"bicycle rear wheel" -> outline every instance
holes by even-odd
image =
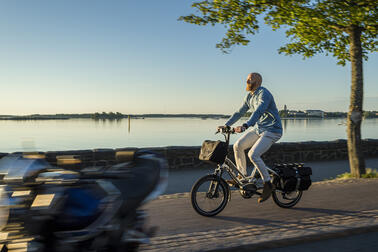
[[[195,211],[201,215],[208,217],[214,216],[221,212],[226,206],[228,201],[230,191],[228,186],[224,180],[214,175],[208,175],[199,179],[193,186],[191,192],[191,202],[193,207]]]
[[[297,191],[290,192],[274,191],[272,193],[272,197],[275,203],[279,206],[283,208],[290,208],[297,204],[301,198],[302,194],[302,191],[297,190]]]

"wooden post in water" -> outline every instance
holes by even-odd
[[[130,125],[131,119],[130,115],[128,115],[128,133],[130,133]]]

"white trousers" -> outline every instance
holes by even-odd
[[[234,153],[236,164],[238,169],[243,175],[247,176],[245,149],[251,148],[248,153],[248,156],[252,163],[259,172],[264,182],[266,181],[270,181],[270,176],[267,169],[265,164],[261,158],[261,155],[267,151],[271,146],[272,144],[276,142],[281,138],[282,134],[278,133],[274,133],[266,131],[259,134],[252,129],[248,131],[243,135],[239,138],[233,146]]]

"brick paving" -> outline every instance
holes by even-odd
[[[304,193],[300,203],[292,209],[283,209],[278,207],[271,202],[263,205],[257,205],[254,199],[243,199],[239,196],[237,191],[233,191],[231,200],[225,210],[216,217],[209,218],[200,216],[191,209],[189,198],[189,193],[183,193],[163,196],[146,206],[151,215],[151,223],[160,226],[160,232],[151,241],[151,245],[143,246],[140,251],[253,251],[261,249],[287,245],[370,231],[378,230],[378,179],[351,179],[347,180],[326,181],[314,183],[310,190]]]

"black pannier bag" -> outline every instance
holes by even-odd
[[[199,157],[200,160],[213,162],[217,164],[222,164],[224,161],[227,155],[228,150],[228,146],[226,142],[221,141],[217,141],[205,140],[202,145],[200,152]]]
[[[310,176],[311,174],[312,176],[312,169],[309,167],[298,167],[298,171],[301,181],[300,180],[299,190],[304,191],[302,190],[306,190],[311,186],[312,182]]]
[[[283,165],[277,165],[275,168],[276,172],[277,171],[281,178],[280,177],[280,181],[277,181],[279,188],[286,192],[294,191],[296,187],[297,183],[296,172],[292,167],[285,164]]]
[[[281,177],[279,181],[273,181],[280,189],[286,192],[290,192],[297,189],[301,191],[307,190],[311,185],[311,180],[310,175],[312,175],[312,169],[309,167],[305,167],[301,164],[279,164],[275,165],[274,169]]]

